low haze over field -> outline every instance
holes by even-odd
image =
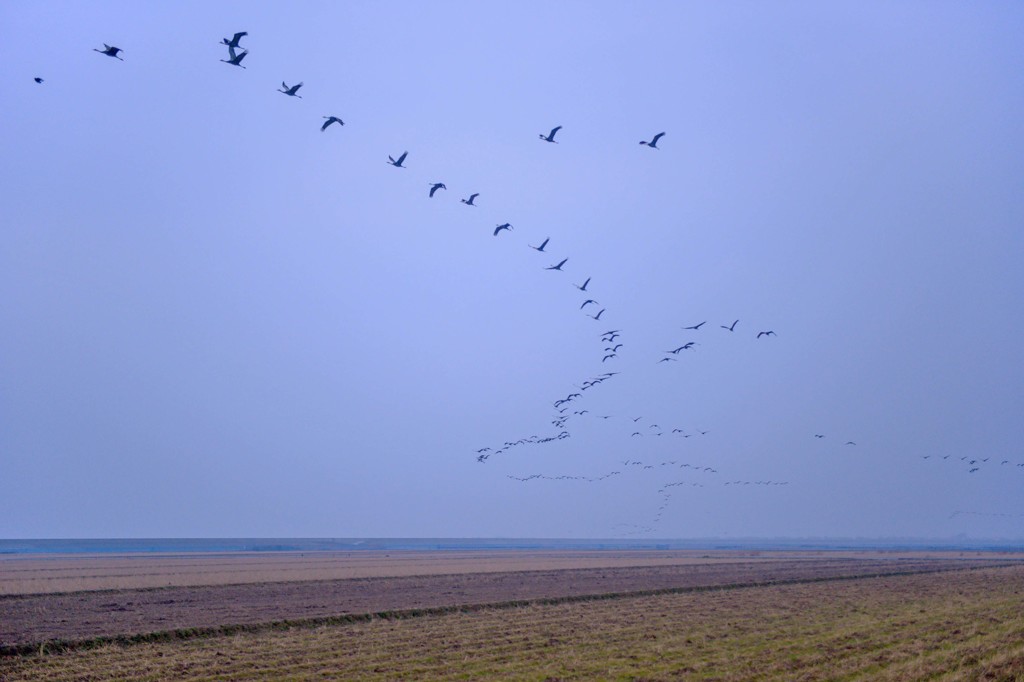
[[[249,3],[21,3],[0,5],[3,134],[0,139],[0,537],[193,536],[455,537],[1024,536],[1024,279],[1019,268],[1024,250],[1024,9],[1014,3],[312,3],[264,7]]]

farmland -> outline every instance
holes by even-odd
[[[10,596],[0,599],[4,643],[65,639],[73,644],[67,650],[0,657],[0,679],[226,679],[480,679],[498,677],[525,679],[1024,679],[1024,564],[1004,557],[825,557],[797,554],[787,557],[730,557],[701,562],[678,556],[679,563],[573,569],[544,569],[276,583],[277,592],[273,583]],[[97,604],[117,604],[110,613],[131,601],[133,609],[150,594],[155,604],[199,588],[214,591],[192,594],[199,604],[212,604],[215,617],[204,624],[196,617],[204,610],[162,611],[155,605],[137,609],[131,619],[105,619]],[[217,612],[217,604],[239,599],[233,590],[257,590],[236,612]],[[46,611],[46,599],[66,605],[63,625]],[[22,611],[36,613],[35,622],[51,623],[47,632],[34,630]],[[320,595],[321,611],[309,608],[301,590]],[[115,641],[116,635],[157,633],[128,643]],[[81,598],[88,607],[77,613],[72,604]],[[275,603],[285,617],[262,610]]]

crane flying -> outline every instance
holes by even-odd
[[[554,138],[556,134],[563,126],[555,126],[547,136],[543,134],[539,134],[539,138],[547,142],[556,143]]]
[[[120,48],[111,46],[104,43],[104,49],[100,50],[94,47],[93,50],[110,57],[113,57],[122,61],[124,61],[122,57],[119,56],[119,53],[123,51]]]
[[[301,82],[293,86],[289,86],[282,80],[282,88],[278,90],[286,95],[301,98],[303,98],[299,95],[297,95],[297,91],[303,86],[303,83]]]
[[[335,123],[344,126],[344,121],[337,117],[333,116],[326,116],[322,117],[327,120],[325,122],[321,127],[321,132],[325,131],[331,125]]]

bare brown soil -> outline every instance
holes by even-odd
[[[21,555],[0,558],[0,595],[28,594],[188,586],[471,573],[674,565],[788,559],[991,559],[1014,558],[1024,560],[1024,554],[957,552],[815,551],[729,551],[677,550],[503,551],[399,551],[161,554],[85,555]]]
[[[657,590],[704,588],[772,582],[788,582],[985,566],[1007,559],[994,556],[951,559],[922,556],[827,556],[788,554],[786,558],[759,556],[707,559],[691,556],[666,557],[666,553],[653,553],[649,556],[624,556],[610,551],[602,558],[584,557],[612,564],[604,567],[498,571],[503,559],[494,556],[461,563],[462,572],[303,581],[210,585],[0,596],[0,644],[6,646],[56,640],[73,640],[190,628],[296,620],[352,614],[522,600]],[[521,552],[505,561],[505,566],[542,565],[569,559],[536,553],[531,560]]]
[[[655,595],[441,613],[405,619],[375,618],[364,621],[254,630],[225,635],[124,644],[110,641],[88,649],[0,658],[0,680],[106,680],[156,682],[173,679],[220,682],[261,679],[342,680],[716,680],[723,682],[817,680],[864,680],[961,682],[984,680],[1024,682],[1024,563],[1007,567]]]

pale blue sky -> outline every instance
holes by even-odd
[[[10,2],[0,5],[0,75],[3,81],[0,186],[0,537],[213,536],[813,536],[1024,537],[1024,279],[1019,268],[1024,251],[1024,12],[1018,3],[579,3],[255,3]],[[475,451],[523,438],[556,436],[554,403],[605,371],[621,372],[571,403],[563,441],[515,446],[480,465]],[[229,65],[219,39],[246,30],[244,70]],[[587,317],[577,285],[589,276],[588,294],[606,310],[598,322]],[[605,362],[601,331],[622,329],[620,353]],[[621,471],[602,482],[510,479],[535,474],[595,477]],[[92,51],[105,43],[123,48],[123,63]],[[691,340],[699,344],[663,364],[664,352]],[[724,485],[734,481],[786,481],[784,486]],[[302,81],[301,100],[275,90]],[[636,144],[664,130],[658,151]],[[537,139],[559,124],[558,145]],[[408,150],[405,170],[384,162]],[[327,114],[347,124],[319,131]],[[564,273],[543,270],[567,257]],[[449,187],[428,199],[433,181]],[[550,236],[545,254],[529,250]],[[477,191],[477,207],[458,202]]]

